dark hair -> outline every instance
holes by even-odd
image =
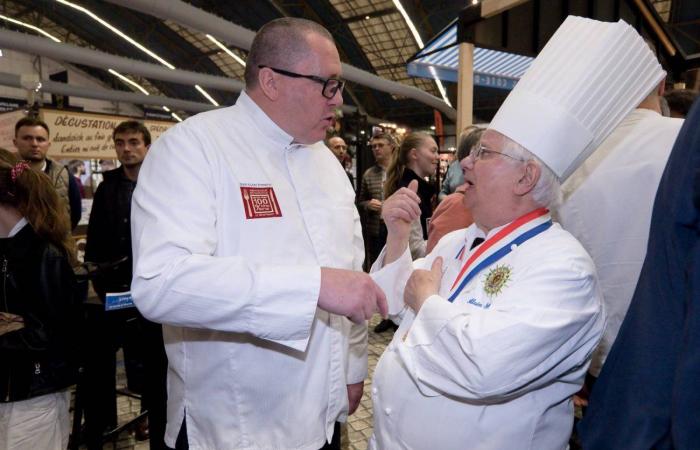
[[[686,89],[679,89],[675,90],[672,90],[664,94],[664,97],[668,103],[669,109],[685,117],[688,113],[693,103],[698,95],[697,91]]]
[[[84,166],[84,162],[80,160],[74,159],[75,160],[70,160],[67,164],[68,169],[71,174],[75,175],[79,167]]]
[[[328,147],[330,148],[330,140],[334,138],[339,138],[343,140],[345,143],[345,139],[340,135],[335,132],[333,133],[327,134],[327,136],[324,140],[324,144]]]
[[[472,126],[465,129],[460,135],[456,155],[458,161],[460,161],[468,156],[473,148],[479,143],[484,130],[483,128]]]
[[[285,17],[273,20],[263,25],[254,37],[246,63],[244,77],[247,87],[254,88],[258,83],[259,64],[290,70],[293,64],[303,59],[309,50],[306,38],[308,34],[318,34],[333,42],[332,36],[327,29],[315,22],[306,19]]]
[[[17,209],[21,215],[25,217],[32,228],[38,235],[64,251],[72,264],[76,262],[75,255],[75,244],[70,232],[71,225],[67,210],[60,199],[49,177],[42,172],[30,168],[27,163],[18,159],[16,155],[4,149],[0,149],[0,203]]]
[[[398,149],[393,153],[393,157],[387,169],[387,176],[384,188],[384,197],[387,198],[399,189],[399,183],[403,175],[405,169],[409,162],[409,157],[410,151],[420,146],[423,141],[433,137],[429,134],[424,132],[414,132],[405,136]]]
[[[112,136],[114,141],[116,138],[116,134],[129,133],[141,133],[145,145],[150,147],[151,141],[151,135],[149,131],[142,122],[132,120],[119,123],[115,128]]]
[[[45,129],[48,135],[50,133],[48,125],[43,121],[37,118],[31,117],[26,117],[19,120],[15,125],[15,135],[16,137],[18,132],[21,127],[32,127],[39,126]]]

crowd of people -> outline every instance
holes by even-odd
[[[234,106],[199,114],[168,130],[155,143],[144,124],[128,119],[112,131],[119,167],[106,171],[93,196],[82,270],[88,273],[95,294],[88,299],[71,232],[80,216],[84,162],[75,160],[65,165],[48,157],[49,125],[31,116],[16,122],[15,153],[0,149],[0,359],[0,449],[66,449],[70,434],[70,388],[75,385],[85,419],[79,438],[90,450],[102,448],[105,434],[117,427],[116,352],[122,348],[129,391],[140,395],[143,417],[134,427],[153,449],[340,449],[340,424],[359,407],[368,373],[367,321],[378,313],[383,319],[373,331],[396,330],[372,378],[373,430],[370,449],[565,449],[574,434],[587,449],[696,449],[700,422],[692,413],[698,394],[698,215],[699,108],[685,92],[665,93],[665,73],[645,41],[627,24],[568,17],[486,127],[468,126],[458,135],[456,156],[441,187],[433,181],[439,162],[436,137],[424,132],[375,134],[368,140],[376,163],[355,179],[343,135],[327,134],[344,94],[340,60],[331,33],[313,21],[281,18],[262,26],[254,38],[245,70],[246,87]],[[590,73],[597,70],[608,75],[614,92]],[[583,420],[574,428],[574,404],[583,408]]]

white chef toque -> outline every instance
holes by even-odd
[[[648,45],[634,29],[622,20],[616,23],[608,23],[580,17],[569,16],[551,38],[502,105],[488,127],[515,141],[537,156],[563,181],[592,153],[607,136],[662,80],[665,74]]]

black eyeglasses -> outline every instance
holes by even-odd
[[[268,68],[272,71],[288,77],[309,79],[323,85],[322,94],[326,99],[331,99],[340,91],[342,92],[346,81],[336,78],[331,78],[325,79],[318,76],[301,74],[264,65],[258,65],[258,69]]]
[[[522,162],[526,162],[526,160],[520,158],[514,157],[502,152],[490,150],[485,149],[482,144],[478,146],[471,151],[470,155],[475,161],[481,159],[482,159],[483,155],[491,153],[500,155],[518,161]]]

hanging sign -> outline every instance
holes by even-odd
[[[131,117],[46,109],[41,109],[40,118],[47,123],[50,130],[49,136],[51,143],[48,153],[49,157],[56,159],[105,159],[116,158],[112,136],[113,129],[120,123],[127,120],[136,120]],[[174,122],[155,120],[144,120],[143,122],[151,134],[152,142],[156,140],[162,133],[175,124]]]

